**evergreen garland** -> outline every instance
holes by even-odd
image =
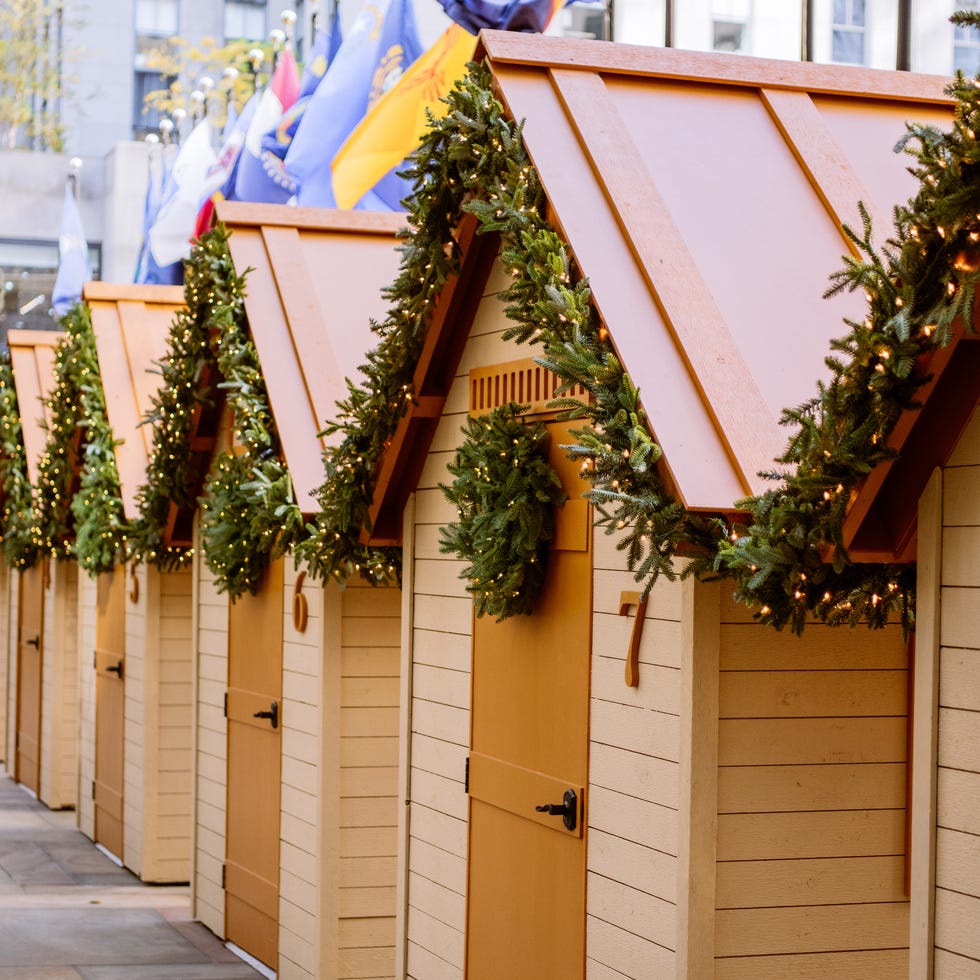
[[[242,450],[221,453],[206,483],[202,499],[201,534],[205,558],[220,586],[236,598],[247,590],[254,594],[271,559],[283,555],[304,531],[304,525],[287,470],[281,460],[281,449],[255,347],[248,334],[243,305],[238,305],[235,317],[216,338],[216,358],[234,417],[235,437]]]
[[[4,559],[11,568],[21,568],[31,566],[39,556],[32,533],[34,522],[32,492],[27,473],[27,464],[22,427],[9,352],[1,352],[0,357],[0,485],[3,495],[3,514],[2,537]]]
[[[128,559],[128,542],[129,524],[125,518],[115,453],[116,441],[107,417],[105,400],[90,313],[86,306],[78,303],[64,320],[68,334],[65,342],[74,349],[69,394],[79,402],[81,436],[79,488],[71,500],[71,511],[74,517],[74,552],[80,566],[93,576],[111,570]]]
[[[470,563],[461,574],[470,581],[466,588],[473,596],[477,616],[494,615],[500,620],[516,614],[531,614],[545,580],[549,540],[554,536],[554,508],[566,499],[559,479],[543,455],[543,447],[549,434],[542,423],[523,424],[520,417],[529,406],[506,404],[481,417],[468,419],[463,428],[465,439],[447,469],[455,479],[451,485],[439,484],[444,494],[457,509],[458,521],[441,530],[441,551],[455,553]]]
[[[890,457],[885,442],[898,415],[913,404],[919,381],[912,371],[918,357],[946,340],[957,316],[972,326],[972,296],[980,264],[978,227],[980,107],[976,82],[959,77],[949,91],[958,102],[952,133],[912,125],[900,146],[913,154],[922,189],[907,206],[896,210],[897,238],[879,253],[874,247],[866,214],[862,234],[846,231],[864,255],[833,278],[831,290],[864,289],[869,299],[869,316],[834,346],[828,362],[833,376],[810,402],[784,413],[784,423],[798,428],[781,460],[791,472],[769,474],[778,487],[738,504],[751,518],[744,527],[689,514],[669,496],[655,470],[660,451],[651,438],[636,392],[595,316],[588,287],[569,258],[566,246],[541,217],[542,190],[521,142],[520,127],[508,122],[490,91],[490,73],[475,64],[448,98],[449,113],[431,125],[409,171],[415,182],[401,274],[387,293],[392,305],[387,318],[375,328],[380,340],[330,429],[343,439],[327,456],[320,514],[305,553],[312,566],[342,577],[354,562],[350,543],[367,524],[376,464],[412,398],[411,381],[434,301],[447,278],[458,270],[458,247],[453,234],[460,211],[477,215],[483,232],[499,231],[503,244],[502,259],[514,278],[504,297],[514,326],[505,336],[545,347],[539,361],[559,374],[565,392],[581,383],[593,396],[588,404],[563,396],[556,404],[587,422],[568,451],[581,458],[600,526],[619,537],[629,567],[648,592],[658,576],[674,577],[678,548],[700,554],[683,572],[732,577],[737,599],[754,607],[761,622],[800,631],[810,614],[830,623],[882,625],[895,613],[908,628],[914,604],[914,568],[851,564],[842,545],[841,528],[849,493],[876,464]]]
[[[255,592],[270,558],[283,553],[302,531],[302,520],[280,452],[280,447],[254,345],[249,337],[244,304],[245,277],[235,272],[227,244],[227,231],[220,225],[201,237],[185,266],[185,307],[176,314],[168,339],[168,355],[159,363],[163,380],[147,419],[153,424],[153,449],[145,486],[139,495],[142,519],[138,532],[140,555],[166,568],[188,560],[186,550],[163,547],[163,533],[172,503],[182,509],[193,509],[195,476],[190,437],[194,413],[213,404],[216,385],[226,390],[241,451],[219,453],[200,499],[202,550],[220,588],[236,598],[247,590]]]
[[[73,555],[74,530],[71,507],[73,485],[77,470],[84,422],[82,408],[78,396],[85,328],[91,329],[86,308],[77,302],[60,320],[66,334],[57,346],[54,376],[54,387],[45,400],[49,420],[46,445],[38,464],[38,483],[35,489],[35,519],[33,534],[35,544],[42,554],[65,560]]]

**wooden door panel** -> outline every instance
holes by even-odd
[[[15,778],[37,794],[40,789],[40,765],[43,621],[44,575],[42,565],[21,571],[18,635],[17,714]]]
[[[225,932],[228,939],[273,969],[277,968],[278,950],[279,864],[281,771],[281,727],[273,727],[271,719],[254,717],[282,704],[283,579],[284,561],[274,562],[257,594],[241,596],[230,608],[227,708],[228,726]]]
[[[564,424],[552,424],[549,457],[571,499],[558,513],[545,586],[532,616],[516,616],[499,624],[487,617],[474,622],[472,684],[466,973],[469,980],[540,976],[579,980],[584,976],[585,944],[586,804],[591,636],[591,514],[581,498],[583,487],[576,462],[566,460],[559,444],[571,442]],[[538,805],[560,804],[567,788],[577,793],[576,827],[567,831],[560,816],[535,811]]]
[[[126,600],[125,569],[119,566],[112,572],[99,575],[97,585],[95,669],[96,671],[94,824],[95,840],[119,858],[123,858],[123,833],[125,710],[125,604]]]
[[[584,790],[582,786],[483,755],[474,751],[469,758],[469,792],[472,799],[509,812],[551,830],[577,837],[582,837],[582,818],[584,814]],[[536,810],[537,805],[562,802],[564,792],[571,788],[577,797],[576,825],[573,831],[565,827],[561,817]]]

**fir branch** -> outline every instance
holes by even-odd
[[[4,559],[11,568],[22,568],[32,566],[40,555],[35,543],[33,529],[35,524],[31,486],[27,474],[27,463],[20,415],[9,352],[1,352],[0,357],[0,485],[3,495],[2,539]]]

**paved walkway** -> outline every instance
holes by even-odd
[[[227,950],[209,930],[191,919],[187,886],[148,886],[104,856],[75,826],[75,812],[51,812],[10,779],[0,767],[0,980],[253,980],[260,975]]]

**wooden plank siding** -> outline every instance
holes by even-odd
[[[76,806],[78,791],[78,633],[77,629],[78,597],[78,566],[73,562],[51,560],[49,564],[49,575],[44,604],[43,654],[41,708],[41,762],[40,799],[53,809],[70,809]]]
[[[4,561],[0,565],[0,762],[12,767],[12,756],[8,758],[6,736],[9,691],[10,629],[10,612],[8,596],[13,575],[9,566]]]
[[[976,412],[943,472],[943,510],[938,728],[938,759],[936,817],[935,913],[935,946],[934,977],[939,980],[980,976],[980,740],[980,568],[976,559],[980,530],[980,412]]]
[[[719,682],[718,817],[715,940],[717,978],[812,978],[832,976],[908,977],[908,903],[904,894],[907,706],[907,653],[898,626],[875,632],[835,630],[811,622],[802,639],[752,624],[748,611],[733,604],[723,588]]]
[[[395,905],[397,845],[398,738],[400,671],[401,594],[397,588],[374,589],[360,581],[350,582],[341,595],[339,698],[339,815],[337,894],[338,978],[390,978],[395,976]]]
[[[590,736],[588,878],[587,887],[587,976],[592,977],[673,976],[677,946],[679,761],[680,757],[681,641],[681,582],[658,582],[648,601],[639,654],[639,686],[632,688],[625,686],[625,662],[636,610],[620,617],[620,592],[639,588],[622,566],[622,553],[616,550],[616,538],[594,533],[594,596]]]
[[[8,684],[7,693],[8,708],[4,733],[7,749],[7,770],[12,777],[15,771],[16,747],[18,671],[19,601],[21,575],[17,573],[10,576],[9,590],[4,601],[7,607],[9,631],[7,635]]]
[[[79,782],[77,816],[79,829],[91,839],[95,838],[95,815],[92,787],[95,776],[95,702],[96,673],[93,660],[96,643],[97,579],[81,573],[78,579],[78,660],[79,682]]]
[[[298,572],[287,558],[285,569],[284,598],[282,703],[281,830],[279,888],[279,977],[311,979],[326,974],[319,960],[319,890],[323,888],[320,783],[322,761],[322,709],[324,665],[322,589],[308,581],[302,591],[308,602],[308,623],[305,633],[296,632],[292,620],[292,595]]]
[[[226,848],[227,726],[223,708],[228,676],[228,594],[218,592],[214,578],[203,559],[200,547],[195,547],[194,576],[196,674],[194,815],[195,835],[193,890],[193,915],[219,936],[224,936],[224,892],[222,888],[222,871]]]
[[[469,713],[473,605],[459,576],[464,564],[439,550],[439,529],[456,517],[437,485],[451,479],[445,467],[462,438],[460,430],[468,411],[468,373],[470,368],[518,359],[526,350],[499,337],[509,324],[496,294],[507,284],[506,273],[498,266],[492,272],[420,477],[415,500],[413,573],[410,789],[411,806],[408,823],[406,976],[414,980],[461,980],[464,967],[466,905],[467,803],[463,780],[470,739]]]

